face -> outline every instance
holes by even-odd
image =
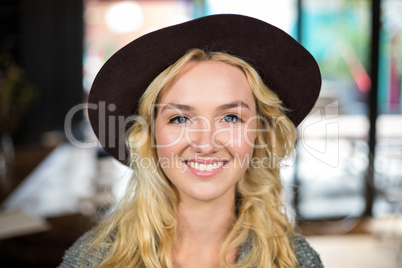
[[[235,194],[235,185],[243,175],[252,156],[254,143],[256,136],[256,107],[253,95],[244,73],[238,68],[223,62],[205,61],[201,62],[188,62],[171,83],[161,92],[155,124],[155,137],[158,155],[161,167],[178,192],[180,201],[190,200],[207,201],[226,198],[233,201]]]

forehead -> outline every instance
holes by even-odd
[[[251,108],[255,106],[253,94],[244,72],[239,68],[224,62],[212,61],[205,61],[197,62],[193,61],[187,63],[166,88],[163,89],[159,98],[159,103],[173,103],[184,102],[187,104],[196,106],[203,105],[210,106],[214,104],[220,104],[225,102],[238,101],[246,102]]]

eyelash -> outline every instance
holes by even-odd
[[[227,114],[223,116],[223,120],[224,119],[228,117],[230,117],[234,118],[234,121],[229,122],[227,121],[224,122],[231,123],[239,123],[244,122],[242,118],[234,114]]]
[[[183,115],[178,115],[180,116],[176,116],[170,119],[169,122],[171,124],[180,124],[187,123],[187,122],[189,119],[188,117]],[[183,123],[178,122],[179,119],[183,119],[182,118],[186,119],[186,122],[182,122]]]
[[[234,114],[227,114],[223,116],[222,120],[223,120],[227,123],[239,123],[244,122],[242,118]],[[182,115],[178,115],[170,119],[169,122],[171,124],[183,124],[188,122],[189,118],[186,116]],[[229,117],[233,118],[233,121],[227,121],[224,119],[228,118]],[[178,121],[182,119],[183,119],[187,120],[184,122],[180,122]]]

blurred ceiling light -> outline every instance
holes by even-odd
[[[206,0],[206,1],[211,12],[215,14],[222,13],[228,13],[241,14],[249,16],[271,23],[285,31],[291,32],[296,16],[296,0],[283,0],[279,1],[271,0],[249,0],[245,1],[241,0]],[[321,0],[314,0],[317,1]]]
[[[111,30],[116,33],[125,33],[134,32],[142,26],[143,22],[143,13],[141,8],[139,4],[138,4],[133,1],[121,1],[110,5],[106,12],[105,17],[107,27]]]

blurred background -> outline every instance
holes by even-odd
[[[314,109],[298,128],[299,134],[296,153],[288,162],[282,173],[286,200],[293,209],[298,231],[304,234],[321,256],[326,267],[402,267],[402,0],[230,0],[140,0],[132,1],[102,0],[1,0],[0,5],[0,160],[0,262],[3,267],[54,267],[58,265],[64,252],[77,238],[110,212],[121,195],[130,173],[128,169],[108,157],[98,146],[86,118],[84,103],[94,78],[105,61],[117,50],[137,37],[157,29],[209,14],[234,13],[252,16],[273,24],[287,32],[307,48],[319,63],[323,78],[322,92]]]

